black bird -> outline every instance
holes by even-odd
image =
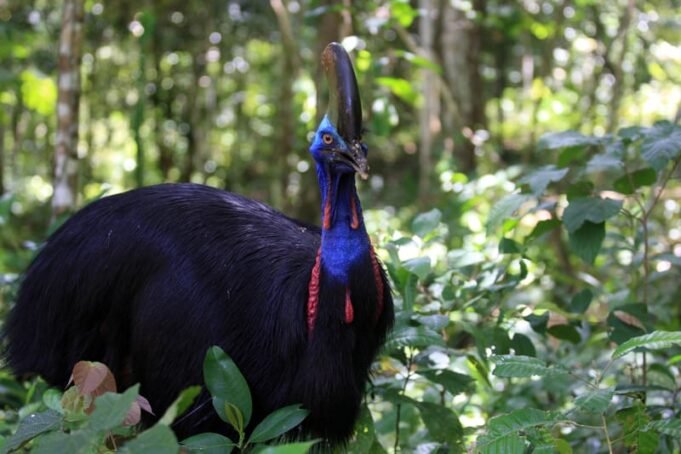
[[[109,365],[122,388],[137,382],[159,416],[186,386],[202,383],[202,361],[209,346],[219,345],[235,360],[252,390],[254,407],[251,429],[268,413],[286,405],[300,403],[310,411],[302,431],[335,442],[344,442],[352,435],[371,365],[393,321],[393,304],[389,285],[366,231],[355,184],[355,173],[367,177],[367,147],[362,141],[362,113],[356,80],[348,53],[334,42],[325,49],[321,59],[330,83],[331,107],[316,131],[310,150],[315,161],[322,198],[322,229],[290,218],[263,204],[229,192],[194,184],[158,185],[100,199],[75,214],[49,239],[27,271],[5,328],[7,362],[17,375],[38,373],[53,385],[65,386],[76,361],[97,360]],[[179,437],[207,431],[226,432],[226,428],[203,395],[191,413],[173,427]]]

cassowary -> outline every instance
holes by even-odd
[[[333,102],[315,134],[309,151],[315,160],[322,200],[321,229],[290,218],[261,203],[227,192],[195,184],[163,184],[100,199],[75,214],[49,239],[27,271],[5,329],[7,362],[17,375],[38,373],[53,385],[66,386],[73,364],[80,360],[98,360],[110,366],[122,389],[137,382],[158,415],[188,386],[202,383],[202,361],[209,346],[219,345],[235,360],[251,388],[255,407],[250,428],[270,412],[286,405],[299,403],[311,411],[302,428],[303,432],[341,443],[352,435],[371,365],[394,318],[390,287],[367,234],[355,185],[355,173],[367,176],[367,147],[362,141],[362,113],[355,75],[347,52],[334,42],[322,54]],[[207,431],[225,432],[227,426],[217,418],[205,392],[191,411],[173,427],[180,437]]]

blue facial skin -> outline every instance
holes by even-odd
[[[325,204],[330,203],[331,213],[330,226],[322,230],[321,260],[322,270],[344,285],[349,283],[349,272],[353,264],[357,262],[362,256],[369,253],[370,247],[369,239],[365,229],[360,202],[357,196],[355,182],[355,170],[348,164],[334,160],[332,150],[344,150],[349,152],[349,147],[326,115],[317,129],[310,151],[315,160],[322,199],[322,225],[324,221]],[[355,229],[351,226],[353,217],[351,202],[353,197],[359,224]],[[334,140],[329,144],[324,142],[324,134],[330,135]]]

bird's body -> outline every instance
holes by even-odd
[[[194,184],[158,185],[100,199],[72,216],[47,242],[26,273],[17,300],[4,330],[8,343],[6,359],[16,374],[38,373],[53,385],[66,386],[73,365],[82,359],[107,363],[122,389],[137,382],[159,416],[185,387],[202,383],[202,361],[209,346],[220,345],[236,362],[252,390],[254,407],[251,429],[266,415],[282,406],[299,403],[311,412],[303,426],[304,432],[333,441],[346,441],[352,432],[373,360],[393,320],[393,306],[388,283],[366,232],[355,187],[354,168],[364,171],[366,164],[361,155],[351,155],[345,140],[325,118],[310,149],[316,161],[322,195],[322,229],[293,220],[263,204],[232,193]],[[227,425],[219,420],[204,394],[193,410],[173,427],[180,436],[208,431],[225,432]],[[353,153],[366,153],[366,149],[353,145]]]

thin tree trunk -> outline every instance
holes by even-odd
[[[464,172],[469,173],[474,171],[476,167],[475,146],[472,140],[474,132],[478,129],[486,127],[486,119],[484,110],[485,98],[483,91],[483,83],[480,71],[480,58],[482,31],[478,21],[473,21],[468,18],[465,13],[455,8],[448,2],[441,2],[441,10],[443,25],[439,50],[444,69],[445,78],[450,88],[463,124],[455,125],[465,139],[459,138],[456,152],[459,168]],[[476,0],[473,7],[478,15],[483,14],[485,9],[485,0]]]
[[[434,72],[429,69],[423,69],[422,89],[424,96],[424,103],[420,113],[419,175],[419,203],[423,209],[427,205],[431,187],[433,137],[440,131],[439,112],[439,96],[437,78]],[[420,0],[419,6],[422,13],[419,23],[419,33],[421,40],[421,47],[431,61],[433,60],[432,48],[434,40],[434,32],[433,17],[437,11],[434,7],[434,0]]]
[[[54,192],[52,200],[53,219],[65,212],[75,209],[77,193],[78,158],[77,154],[80,87],[80,67],[83,33],[83,0],[65,0],[64,5],[58,55],[58,87],[57,122],[54,177]]]
[[[277,207],[284,208],[286,190],[288,183],[288,157],[294,153],[295,137],[295,124],[293,98],[293,87],[296,77],[298,51],[288,11],[288,0],[271,0],[270,4],[276,15],[282,39],[282,59],[281,63],[283,68],[281,74],[279,98],[279,111],[278,118],[279,138],[277,142],[277,154],[279,161],[273,169],[276,173],[275,178],[271,179],[272,185],[270,193],[272,203]]]
[[[0,197],[5,193],[5,168],[4,164],[5,148],[5,127],[4,123],[0,123]]]
[[[621,41],[619,55],[615,62],[611,61],[612,74],[614,78],[610,103],[610,113],[607,126],[607,132],[612,134],[615,130],[619,122],[619,109],[624,90],[624,77],[623,62],[628,51],[629,43],[628,34],[635,8],[635,0],[628,0],[627,7],[622,16],[619,28],[617,35],[613,41],[616,42],[618,37]]]

